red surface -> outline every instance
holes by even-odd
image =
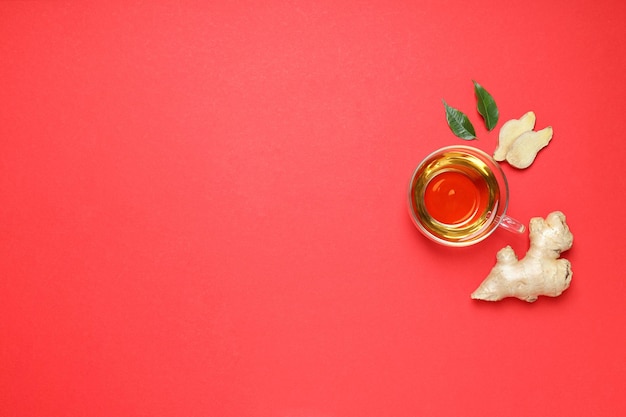
[[[626,3],[621,1],[423,2],[383,1],[316,1],[126,3],[0,2],[0,416],[179,416],[262,417],[473,416],[626,416],[626,305],[624,225],[624,111],[626,56]],[[468,298],[493,265],[496,251],[509,243],[521,255],[528,238],[500,231],[473,248],[440,248],[420,235],[408,218],[405,197],[409,177],[420,159],[437,147],[462,143],[447,128],[441,99],[466,112],[477,128],[476,146],[492,153],[498,132],[486,132],[475,109],[472,78],[481,83],[497,100],[502,122],[535,110],[538,129],[552,124],[555,138],[527,171],[504,166],[511,188],[511,215],[523,221],[561,209],[575,236],[574,248],[564,255],[573,262],[573,284],[562,297],[529,304],[514,299],[492,304]]]

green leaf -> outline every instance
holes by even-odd
[[[446,113],[446,118],[448,125],[454,134],[458,137],[465,140],[470,140],[477,139],[475,134],[475,130],[473,126],[466,115],[460,111],[450,106],[442,99],[445,109]]]
[[[477,100],[477,109],[479,113],[483,118],[485,122],[486,128],[490,131],[495,127],[498,121],[499,116],[499,112],[496,104],[492,96],[479,84],[473,80],[474,88]]]

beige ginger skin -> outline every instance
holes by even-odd
[[[497,253],[497,261],[490,273],[475,291],[471,294],[471,298],[480,300],[497,301],[507,297],[515,297],[528,302],[535,302],[540,295],[555,297],[561,295],[570,285],[573,273],[570,262],[566,259],[559,259],[561,253],[571,248],[573,241],[573,236],[567,224],[565,215],[558,210],[549,214],[544,221],[542,217],[531,218],[529,227],[530,247],[524,258],[519,261],[510,245],[502,249]]]

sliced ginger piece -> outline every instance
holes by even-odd
[[[498,146],[496,148],[493,156],[496,161],[504,161],[511,146],[519,136],[526,132],[532,131],[535,125],[536,119],[535,112],[529,111],[519,119],[512,119],[503,124],[499,132]]]
[[[510,147],[506,155],[506,161],[511,165],[519,169],[524,169],[531,165],[534,161],[538,152],[543,148],[548,145],[553,135],[553,128],[549,126],[541,130],[525,132],[516,139]]]

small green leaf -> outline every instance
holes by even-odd
[[[499,116],[499,112],[496,104],[492,96],[479,84],[473,80],[474,88],[477,100],[477,109],[479,113],[483,118],[485,122],[486,128],[490,131],[496,126]]]
[[[472,140],[477,138],[475,134],[475,130],[473,126],[466,115],[460,111],[450,106],[442,99],[445,109],[446,113],[446,119],[449,126],[453,133],[458,137],[465,140]]]

